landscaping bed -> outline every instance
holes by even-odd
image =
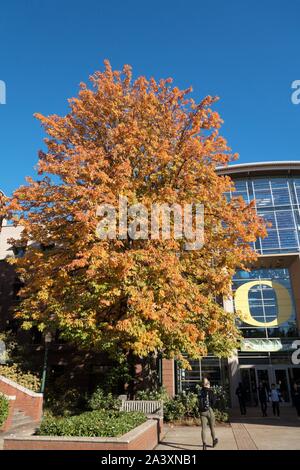
[[[94,450],[117,450],[121,451],[136,450],[152,450],[157,446],[160,438],[160,431],[159,424],[157,419],[148,419],[141,424],[130,431],[118,437],[93,437],[67,436],[41,435],[13,437],[11,436],[4,439],[4,450]]]
[[[44,418],[36,434],[40,436],[63,436],[92,437],[117,437],[125,434],[140,425],[144,423],[147,419],[144,414],[137,412],[130,413],[118,411],[97,410],[95,411],[88,411],[78,415],[67,417],[59,417],[49,416]]]
[[[198,395],[196,392],[182,392],[172,397],[168,395],[165,389],[162,387],[154,391],[146,391],[138,392],[136,399],[145,400],[161,400],[163,403],[164,421],[178,425],[200,425],[200,417]],[[229,419],[228,406],[228,397],[226,391],[220,386],[213,386],[212,389],[215,395],[216,399],[214,410],[215,418],[217,423],[228,423]]]

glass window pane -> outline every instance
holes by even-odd
[[[259,210],[258,213],[260,217],[264,217],[262,218],[267,222],[272,224],[272,228],[274,228],[276,227],[275,212],[269,212]]]
[[[265,190],[258,190],[260,191],[255,191],[254,198],[255,198],[257,207],[266,207],[271,206],[273,205],[272,200],[271,191]]]
[[[298,201],[299,205],[300,203],[300,187],[296,187],[296,193]]]
[[[277,231],[270,229],[268,230],[268,234],[266,238],[262,239],[261,244],[262,242],[262,249],[266,249],[277,248],[279,247],[279,240]]]
[[[294,222],[293,212],[291,210],[288,210],[284,211],[276,211],[277,224],[279,229],[282,228],[294,228],[295,225]]]
[[[273,192],[274,205],[287,205],[291,204],[289,192],[287,188],[284,188],[280,189],[274,189]]]
[[[246,202],[248,203],[249,201],[248,193],[246,192],[241,191],[237,191],[233,193],[232,192],[232,197],[242,197],[245,201]]]
[[[269,179],[262,178],[258,178],[253,180],[253,185],[255,190],[258,189],[270,189],[270,183]]]
[[[300,187],[300,178],[294,178],[293,180],[295,184],[296,187]]]
[[[235,190],[238,191],[247,191],[247,181],[245,180],[235,180],[234,182]]]
[[[287,178],[274,178],[272,179],[271,180],[271,184],[272,188],[288,187],[288,182]]]
[[[291,247],[297,248],[298,244],[297,239],[297,235],[295,230],[280,230],[279,232],[280,244],[286,248]]]

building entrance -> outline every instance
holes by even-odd
[[[291,405],[292,401],[293,385],[293,376],[294,376],[292,368],[285,366],[254,365],[253,365],[251,366],[240,366],[241,379],[246,395],[246,402],[247,406],[258,406],[259,403],[258,398],[258,387],[261,382],[264,383],[269,392],[273,383],[275,383],[281,395],[282,404]]]

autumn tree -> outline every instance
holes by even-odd
[[[190,97],[191,89],[181,90],[173,86],[171,79],[157,81],[143,77],[133,80],[131,69],[127,64],[121,72],[113,70],[107,61],[104,72],[96,72],[90,79],[91,85],[81,84],[78,97],[69,100],[70,112],[65,116],[52,115],[48,117],[37,114],[47,134],[45,141],[47,150],[39,152],[38,170],[39,176],[36,180],[28,178],[27,184],[16,190],[5,209],[8,217],[23,226],[22,239],[17,243],[27,245],[26,256],[13,260],[25,286],[20,291],[21,301],[15,314],[27,329],[35,325],[42,331],[58,329],[62,337],[81,346],[107,352],[112,355],[131,354],[142,357],[159,351],[164,357],[205,356],[208,351],[219,356],[227,356],[237,344],[239,333],[235,325],[235,314],[225,311],[220,300],[229,295],[232,276],[237,269],[242,269],[257,257],[250,245],[258,236],[264,236],[264,228],[252,205],[238,198],[228,201],[225,194],[234,188],[229,176],[218,176],[215,167],[228,164],[235,157],[219,132],[222,120],[212,107],[217,98],[207,96],[198,104]],[[128,204],[141,203],[149,209],[153,203],[181,204],[200,203],[204,205],[205,223],[205,244],[200,250],[185,250],[184,240],[175,238],[172,231],[170,239],[131,240],[128,236],[124,239],[99,239],[96,230],[99,219],[96,208],[101,204],[112,204],[117,207],[120,194],[128,199]]]

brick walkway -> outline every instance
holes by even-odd
[[[255,443],[252,439],[245,425],[241,423],[232,423],[231,426],[232,431],[237,445],[237,449],[240,450],[256,450],[258,449]]]

